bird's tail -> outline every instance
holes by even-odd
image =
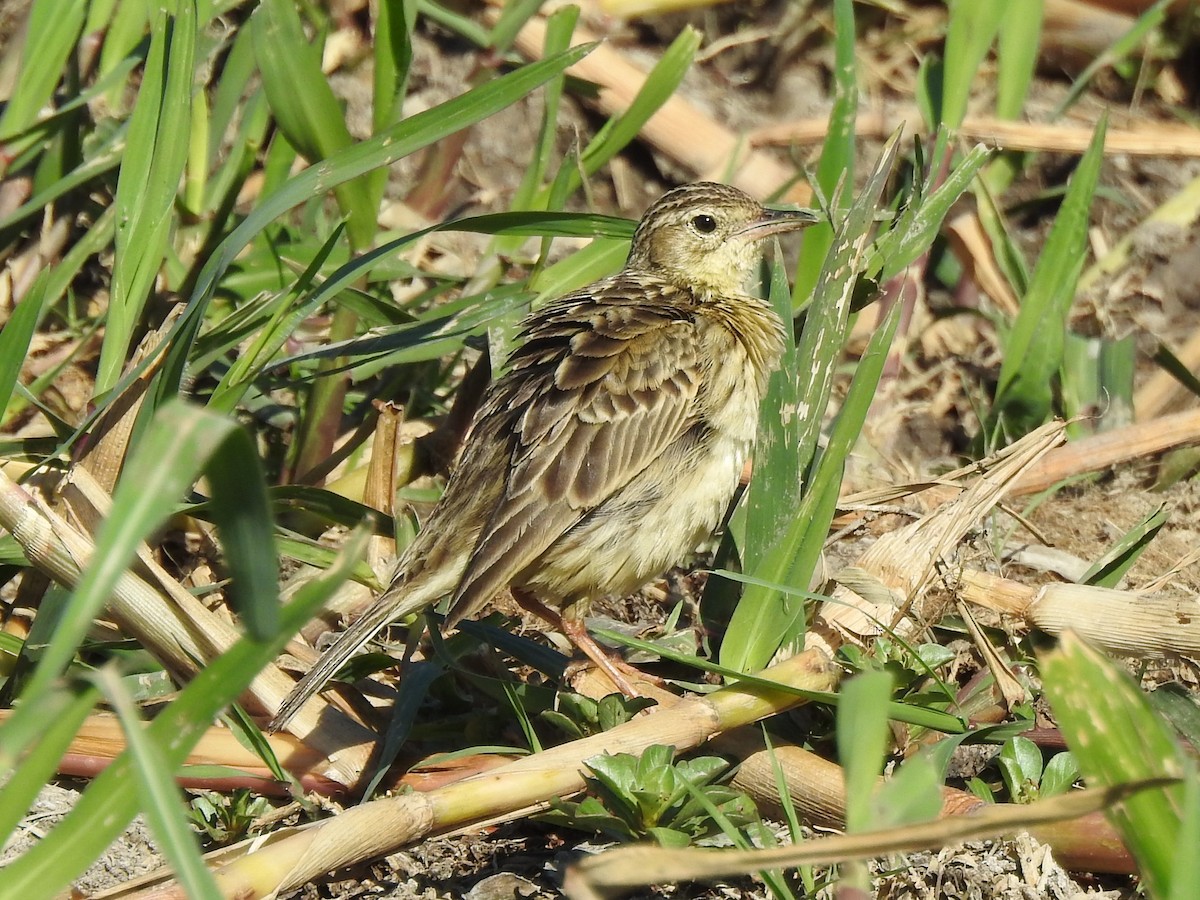
[[[355,621],[347,628],[296,685],[281,706],[268,727],[271,732],[282,729],[311,697],[324,688],[338,670],[380,630],[389,623],[418,613],[431,606],[455,587],[455,580],[448,571],[441,578],[436,571],[426,572],[411,581],[400,577]]]

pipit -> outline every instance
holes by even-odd
[[[556,625],[627,693],[635,692],[620,667],[586,633],[582,617],[595,597],[628,595],[681,560],[719,525],[755,438],[760,403],[782,351],[783,324],[768,304],[743,291],[762,256],[762,238],[815,223],[813,212],[768,210],[740,190],[710,182],[671,189],[650,207],[636,229],[627,263],[619,273],[544,305],[525,319],[506,371],[489,386],[443,495],[417,537],[402,556],[388,589],[338,639],[296,686],[272,724],[278,728],[385,624],[412,615],[449,596],[446,629],[473,615],[507,586],[519,603]]]

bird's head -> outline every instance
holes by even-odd
[[[763,251],[762,239],[771,235],[803,228],[819,220],[813,212],[805,210],[770,210],[737,188],[708,182],[682,185],[667,192],[646,211],[636,230],[627,268],[650,272],[680,286],[728,295],[741,291],[760,261]]]

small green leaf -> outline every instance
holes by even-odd
[[[1064,751],[1054,755],[1046,765],[1041,778],[1039,797],[1045,798],[1065,793],[1072,788],[1075,783],[1080,777],[1080,770],[1077,762],[1071,751]]]
[[[1026,738],[1018,736],[1007,741],[996,758],[1010,795],[1014,802],[1030,802],[1038,797],[1038,787],[1041,779],[1043,762],[1040,750],[1033,742]]]

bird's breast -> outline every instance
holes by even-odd
[[[756,434],[759,406],[772,371],[777,368],[782,351],[779,319],[772,310],[760,302],[743,297],[741,301],[728,301],[712,304],[698,323],[703,350],[700,356],[706,363],[697,404],[703,418],[716,430],[735,442],[752,442]]]

